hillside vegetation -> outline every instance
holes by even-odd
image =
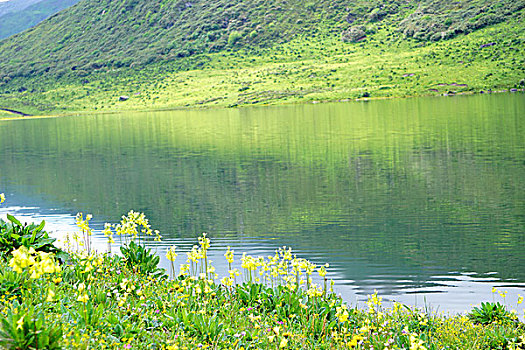
[[[101,109],[118,109],[122,106],[114,102],[122,94],[141,94],[123,108],[165,108],[208,104],[233,105],[300,99],[341,99],[367,96],[378,90],[373,96],[400,96],[441,92],[435,85],[440,83],[468,85],[468,91],[515,86],[524,77],[523,44],[525,40],[523,21],[525,1],[496,0],[454,1],[434,0],[406,1],[365,0],[278,1],[248,0],[180,1],[168,0],[140,1],[84,0],[27,31],[0,42],[0,106],[19,107],[30,112],[92,109],[97,103]],[[433,80],[450,76],[444,83]]]

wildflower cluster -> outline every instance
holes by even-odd
[[[158,230],[153,230],[150,225],[149,222],[144,213],[140,213],[132,210],[128,212],[128,214],[121,217],[120,223],[114,225],[107,223],[105,224],[103,233],[108,239],[110,243],[114,243],[114,234],[124,238],[126,242],[139,240],[141,236],[144,243],[144,237],[149,236],[153,236],[155,241],[160,241],[162,237]]]
[[[168,250],[166,254],[166,258],[170,261],[171,275],[174,276],[175,274],[175,269],[174,262],[176,258],[178,255],[176,252],[176,246],[172,245]]]
[[[233,252],[229,246],[225,256],[229,266],[229,276],[222,283],[230,286],[237,276],[243,275],[243,283],[260,283],[265,284],[271,287],[284,286],[290,290],[298,289],[303,285],[307,293],[310,297],[325,295],[327,291],[326,288],[326,272],[327,264],[319,268],[314,264],[307,260],[293,255],[291,248],[283,247],[276,250],[274,255],[265,257],[261,256],[255,257],[243,253],[241,259],[241,267],[244,273],[235,268],[231,269],[234,261]],[[317,284],[313,283],[312,273],[318,268],[319,276],[325,280],[324,288]]]
[[[86,216],[85,220],[82,213],[78,213],[76,216],[76,224],[80,231],[83,241],[80,241],[79,244],[85,247],[88,253],[92,252],[91,251],[91,236],[93,232],[91,228],[89,226],[89,222],[92,218],[91,214],[86,215]],[[79,236],[74,236],[77,237]]]
[[[18,273],[22,273],[27,270],[29,272],[30,278],[37,279],[46,274],[52,274],[56,272],[60,272],[61,268],[55,261],[53,254],[39,251],[38,253],[33,247],[29,248],[23,246],[12,252],[13,257],[10,259],[9,264],[13,270]]]

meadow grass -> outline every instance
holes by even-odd
[[[70,255],[62,264],[53,255],[23,246],[0,258],[0,344],[6,348],[131,349],[373,349],[525,349],[525,325],[502,305],[489,312],[478,310],[467,315],[442,315],[396,303],[389,308],[383,306],[382,298],[375,293],[369,296],[365,309],[359,309],[348,304],[332,291],[333,283],[327,279],[328,265],[317,266],[306,260],[295,256],[290,248],[279,248],[272,256],[256,258],[242,253],[241,268],[234,268],[235,253],[228,248],[224,255],[229,267],[229,273],[220,279],[208,258],[211,241],[204,233],[183,257],[173,246],[165,254],[171,264],[168,273],[158,266],[158,256],[142,246],[148,237],[161,240],[160,232],[152,230],[143,214],[131,211],[117,224],[105,224],[104,233],[110,246],[115,239],[125,242],[120,255],[95,253],[91,247],[89,222],[91,216],[76,216],[79,232],[61,242]],[[183,261],[177,269],[178,260]]]

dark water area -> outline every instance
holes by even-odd
[[[281,246],[291,246],[297,255],[321,264],[329,262],[337,290],[350,302],[364,299],[376,289],[387,299],[422,305],[426,303],[446,311],[462,311],[483,300],[492,300],[492,286],[508,291],[507,303],[511,303],[518,293],[525,294],[525,94],[504,94],[445,98],[426,98],[339,104],[301,105],[220,110],[135,113],[6,121],[0,121],[0,192],[6,192],[7,201],[0,208],[0,215],[9,212],[35,219],[45,218],[55,231],[74,230],[74,215],[78,212],[94,214],[95,227],[100,230],[104,222],[116,222],[131,209],[145,212],[154,228],[161,230],[164,242],[149,244],[162,255],[168,245],[176,244],[182,252],[189,250],[203,231],[209,234],[220,277],[226,270],[223,254],[227,246],[256,255],[268,255]],[[106,249],[102,238],[98,238],[101,249]]]

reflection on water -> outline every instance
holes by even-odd
[[[163,245],[150,244],[160,251],[172,243],[188,250],[202,231],[210,234],[219,271],[226,269],[223,254],[226,246],[258,255],[270,255],[278,246],[292,246],[298,255],[320,263],[329,262],[340,292],[350,301],[360,300],[375,289],[386,297],[414,304],[432,303],[446,310],[465,310],[472,303],[492,299],[491,286],[505,286],[512,298],[518,293],[524,294],[525,270],[525,120],[525,99],[520,94],[442,99],[417,99],[361,103],[294,106],[230,110],[143,113],[0,122],[0,191],[6,192],[10,211],[56,223],[56,231],[73,229],[76,211],[93,213],[100,230],[104,221],[114,222],[130,209],[144,211],[165,237]]]

